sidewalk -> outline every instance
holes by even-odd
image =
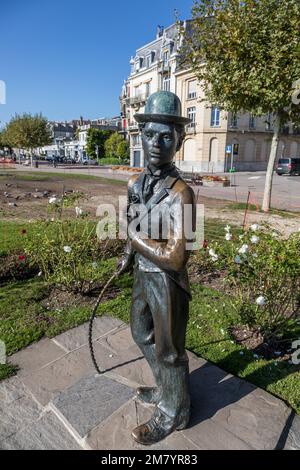
[[[282,401],[246,382],[228,374],[217,367],[190,353],[190,376],[192,400],[192,418],[188,428],[180,432],[176,431],[161,442],[149,448],[141,446],[130,438],[132,428],[150,418],[153,407],[142,405],[135,397],[135,388],[140,385],[151,385],[153,381],[149,367],[132,339],[128,326],[109,316],[95,319],[94,341],[96,356],[100,365],[106,372],[100,376],[93,371],[87,343],[87,323],[51,339],[43,339],[12,356],[10,360],[21,367],[18,375],[0,383],[0,449],[157,449],[161,450],[230,449],[300,449],[300,421]]]
[[[256,205],[261,205],[263,198],[265,178],[265,172],[240,172],[234,174],[233,186],[229,187],[215,187],[193,186],[194,191],[197,196],[201,204],[201,196],[234,202],[239,202],[246,203],[248,196],[250,190],[250,203]],[[300,176],[286,177],[274,174],[273,180],[272,201],[272,208],[298,212],[300,211]],[[132,174],[125,175],[116,171],[113,172],[107,168],[95,167],[65,167],[63,166],[55,168],[47,166],[40,166],[38,169],[16,165],[16,171],[45,172],[75,174],[83,174],[117,180],[126,181]],[[228,173],[217,173],[215,174],[230,176]]]

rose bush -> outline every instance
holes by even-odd
[[[224,281],[229,288],[233,303],[238,312],[242,324],[259,329],[265,337],[275,336],[278,338],[283,337],[292,331],[300,315],[300,232],[293,233],[287,238],[283,238],[282,234],[265,225],[253,224],[248,230],[239,234],[233,233],[230,226],[225,226],[224,240],[220,242],[210,243],[206,252],[213,268],[225,272]]]

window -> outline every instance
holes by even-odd
[[[166,66],[167,65],[169,58],[169,51],[165,51],[163,54],[163,62]]]
[[[141,93],[141,89],[140,86],[135,86],[134,89],[134,97],[138,97]]]
[[[252,115],[250,115],[249,120],[249,128],[251,129],[255,129],[256,125],[256,121],[254,116]]]
[[[146,91],[146,96],[147,98],[150,94],[151,90],[150,81],[148,83],[147,81],[145,85]]]
[[[220,126],[220,111],[218,107],[214,106],[211,109],[211,127],[216,127]]]
[[[270,131],[272,130],[273,122],[273,118],[272,113],[268,113],[266,116],[265,125],[265,129],[266,131]]]
[[[151,64],[151,55],[148,55],[146,58],[146,67],[149,68]]]
[[[141,139],[139,134],[135,134],[137,135],[132,135],[132,142],[133,146],[136,146],[141,144]]]
[[[170,91],[170,77],[168,76],[164,76],[163,79],[162,89],[165,91]]]
[[[196,80],[193,80],[188,82],[188,99],[191,99],[196,98]]]
[[[230,128],[237,128],[237,114],[235,113],[231,113]]]
[[[188,128],[195,128],[196,122],[196,107],[194,106],[192,107],[187,108],[187,117],[192,121],[188,124]]]

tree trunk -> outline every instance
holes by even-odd
[[[273,179],[273,175],[276,158],[279,140],[280,126],[280,116],[277,116],[274,122],[274,131],[268,163],[265,182],[264,194],[262,208],[263,212],[268,212],[270,208],[271,202],[272,185]]]

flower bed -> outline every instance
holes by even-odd
[[[217,187],[222,186],[227,187],[225,186],[230,186],[230,182],[228,178],[226,177],[217,176],[211,175],[204,175],[206,176],[202,176],[201,181],[202,179],[202,186],[211,187]]]

